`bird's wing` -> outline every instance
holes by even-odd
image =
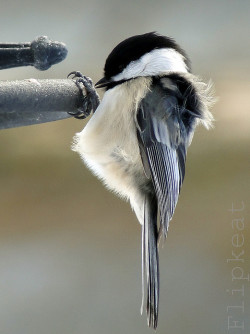
[[[192,124],[198,116],[191,110],[187,109],[187,100],[180,90],[175,81],[168,78],[160,78],[157,83],[152,85],[151,89],[142,101],[138,109],[137,118],[137,133],[141,156],[146,176],[152,180],[154,187],[157,199],[160,216],[160,230],[166,235],[170,221],[173,215],[185,174],[185,170],[186,152]]]
[[[155,79],[149,91],[139,106],[136,119],[137,127],[137,134],[140,151],[145,173],[147,178],[151,179],[156,193],[145,195],[143,237],[142,241],[143,253],[143,264],[146,268],[147,294],[147,304],[148,324],[155,328],[157,325],[159,292],[159,277],[157,240],[162,233],[166,237],[169,224],[175,209],[185,173],[186,152],[189,140],[192,135],[195,124],[195,119],[200,116],[192,110],[189,98],[194,98],[189,89],[190,85],[186,84],[186,89],[177,85],[175,80],[168,77]],[[157,206],[160,214],[160,232],[157,231]]]
[[[207,129],[212,125],[213,117],[208,108],[214,103],[210,87],[191,74],[184,74],[172,73],[162,77],[154,78],[148,92],[139,105],[136,116],[137,136],[143,165],[146,177],[151,180],[154,188],[154,193],[145,194],[143,234],[142,242],[143,252],[143,264],[146,268],[147,296],[147,306],[148,324],[153,327],[157,326],[159,294],[159,267],[157,241],[162,234],[166,237],[169,224],[175,210],[185,173],[186,150],[191,141],[194,131],[199,119]],[[160,214],[160,226],[158,232],[157,225],[157,208]]]

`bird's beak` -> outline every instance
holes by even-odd
[[[100,88],[108,86],[111,82],[112,81],[108,80],[104,77],[95,84],[95,88]]]

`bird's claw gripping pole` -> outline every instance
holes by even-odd
[[[91,79],[83,75],[78,71],[74,71],[67,76],[73,79],[39,80],[33,79],[10,81],[0,81],[0,129],[36,124],[68,118],[74,116],[75,118],[82,119],[90,115],[92,110],[94,113],[100,102],[98,95]],[[58,63],[66,57],[67,51],[65,44],[60,42],[52,41],[46,36],[37,37],[33,42],[23,43],[0,43],[0,70],[14,67],[25,66],[33,66],[39,70],[46,70],[54,64]]]
[[[84,98],[83,103],[83,105],[79,108],[78,108],[77,112],[67,112],[71,115],[78,119],[83,119],[89,116],[91,112],[91,111],[95,112],[100,103],[100,99],[98,94],[96,91],[92,81],[91,78],[84,76],[81,72],[77,71],[72,71],[74,72],[69,73],[68,78],[71,77],[75,82],[77,86],[83,93]]]

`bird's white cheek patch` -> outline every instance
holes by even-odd
[[[123,72],[111,78],[115,81],[119,81],[121,80],[134,78],[140,76],[151,76],[160,75],[166,72],[183,72],[187,73],[187,67],[185,63],[184,58],[181,54],[173,49],[156,49],[139,58],[141,59],[131,62],[123,71]]]

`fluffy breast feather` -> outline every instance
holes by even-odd
[[[72,149],[80,154],[83,160],[96,176],[100,178],[105,184],[109,188],[124,197],[128,197],[131,192],[131,187],[134,185],[133,178],[145,178],[141,161],[136,133],[135,114],[139,103],[147,92],[151,82],[151,78],[140,77],[113,88],[106,92],[100,105],[92,117],[83,130],[75,135]],[[142,172],[138,176],[138,170]]]

